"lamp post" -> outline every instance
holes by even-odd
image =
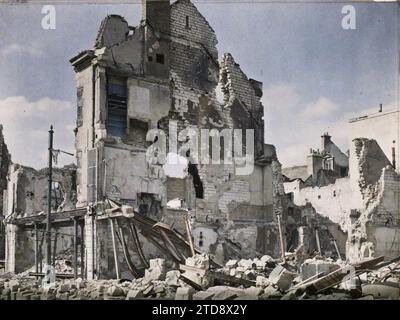
[[[48,168],[49,166],[48,181],[48,210],[46,228],[46,240],[47,248],[46,257],[47,265],[50,266],[51,264],[51,213],[52,191],[52,177],[53,147],[53,136],[54,132],[52,124],[49,131],[49,145],[48,149],[49,153]]]

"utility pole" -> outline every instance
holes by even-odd
[[[48,168],[49,168],[48,179],[48,213],[47,215],[46,234],[47,252],[46,257],[47,265],[50,266],[51,264],[51,213],[52,191],[52,177],[53,147],[53,126],[51,125],[49,132],[49,145],[48,149],[49,153]]]

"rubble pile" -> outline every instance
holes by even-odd
[[[164,259],[152,259],[142,278],[127,280],[105,280],[59,279],[49,284],[42,284],[40,280],[25,273],[16,275],[6,274],[0,276],[0,299],[5,300],[124,300],[149,299],[202,300],[217,300],[248,299],[255,300],[280,299],[399,299],[400,289],[400,257],[385,263],[382,257],[365,260],[357,264],[349,264],[339,260],[335,261],[319,257],[305,260],[297,271],[295,262],[278,260],[268,256],[252,259],[230,260],[221,268],[212,269],[209,255],[203,253],[187,258],[185,264],[175,265],[175,269],[168,267]]]

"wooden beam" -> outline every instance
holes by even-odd
[[[85,257],[84,252],[85,254],[84,247],[84,229],[85,225],[83,221],[81,224],[80,222],[80,246],[81,264],[81,277],[82,279],[86,278],[85,273]]]
[[[78,238],[78,223],[77,219],[74,219],[74,274],[75,278],[77,278],[78,272],[78,242],[77,244]]]
[[[114,224],[113,219],[109,219],[110,223],[112,240],[113,249],[115,266],[116,271],[116,275],[117,279],[120,279],[119,268],[118,256],[117,251],[117,246],[116,242]]]
[[[187,236],[189,243],[192,256],[194,256],[195,255],[195,251],[193,242],[191,229],[189,220],[187,215],[184,215],[184,221],[186,228]]]
[[[115,219],[119,231],[119,235],[123,251],[128,267],[135,278],[140,278],[139,273],[137,269],[134,265],[129,253],[125,239],[123,230],[118,220],[119,219]]]
[[[128,224],[130,232],[134,241],[134,244],[137,252],[141,261],[141,262],[145,268],[149,268],[149,264],[145,257],[144,253],[143,253],[142,249],[137,232],[135,225],[133,224],[128,220]]]
[[[315,229],[316,243],[319,256],[320,255],[322,255],[320,242],[319,233],[318,229],[317,228]]]
[[[72,223],[71,217],[72,218],[76,217],[83,218],[86,213],[86,208],[82,208],[84,209],[77,209],[68,211],[60,212],[53,212],[51,215],[51,222],[54,223],[69,221],[70,221],[71,225]],[[42,215],[33,215],[19,218],[15,218],[9,222],[11,223],[9,224],[22,225],[30,225],[32,226],[36,223],[41,223],[45,224],[46,222],[46,215],[40,214]]]
[[[38,273],[39,271],[39,243],[38,232],[38,228],[37,224],[34,225],[35,237],[35,272]]]
[[[165,231],[163,229],[159,229],[160,232],[163,239],[166,243],[166,244],[172,252],[174,252],[177,258],[182,262],[183,262],[187,259],[186,258],[176,247],[172,242]]]

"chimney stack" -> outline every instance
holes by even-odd
[[[154,31],[159,32],[166,34],[170,33],[170,0],[142,0],[142,20],[146,22]]]
[[[395,145],[396,141],[394,140],[393,139],[392,154],[392,165],[395,170],[396,168],[396,160],[395,149]]]
[[[330,152],[330,149],[331,137],[328,132],[325,132],[321,137],[321,147],[322,151]]]
[[[170,0],[142,0],[142,22],[145,26],[145,35],[144,66],[143,71],[145,76],[149,76],[164,80],[169,79],[169,41],[168,37],[170,34]]]

